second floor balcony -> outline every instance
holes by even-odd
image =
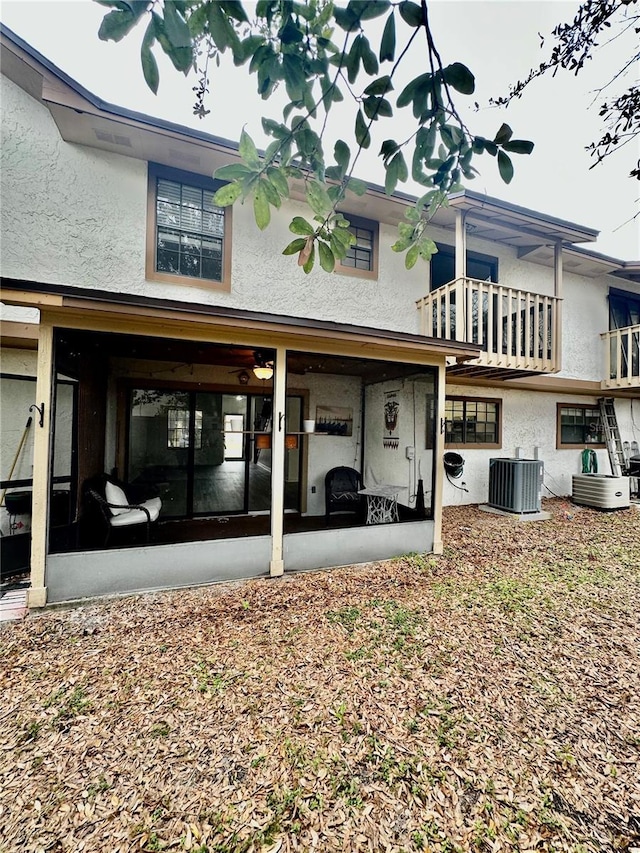
[[[507,287],[491,282],[465,277],[456,279],[434,290],[416,303],[421,316],[421,333],[427,336],[480,345],[482,349],[481,355],[472,361],[451,366],[448,372],[453,373],[496,378],[514,378],[518,375],[557,373],[561,368],[561,298]]]
[[[609,330],[601,335],[604,342],[605,352],[605,367],[602,385],[603,389],[640,389],[640,323],[621,328]]]

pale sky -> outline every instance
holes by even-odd
[[[476,76],[476,92],[469,99],[459,96],[458,107],[473,131],[491,137],[504,120],[514,128],[514,138],[532,139],[537,145],[531,157],[513,155],[515,176],[509,187],[500,181],[495,160],[486,155],[474,162],[481,175],[467,185],[470,189],[600,230],[600,238],[589,248],[625,260],[640,260],[640,219],[631,219],[638,209],[639,183],[627,176],[639,154],[639,139],[594,169],[585,145],[601,135],[595,89],[607,82],[634,48],[633,34],[598,49],[593,62],[577,77],[566,72],[534,82],[523,98],[505,110],[472,111],[473,100],[485,105],[491,95],[505,94],[510,82],[518,80],[547,56],[540,50],[538,33],[548,34],[557,23],[572,20],[578,3],[561,0],[431,0],[430,9],[432,27],[444,64],[462,60]],[[117,44],[99,42],[96,31],[107,9],[86,0],[1,0],[0,20],[66,73],[95,94],[115,104],[199,129],[232,140],[238,140],[243,125],[259,144],[264,144],[260,123],[262,114],[280,120],[279,106],[254,94],[255,78],[229,64],[218,70],[211,68],[210,114],[202,121],[192,115],[194,76],[184,78],[157,55],[160,66],[160,89],[157,97],[146,88],[140,67],[139,48],[143,27]],[[371,152],[358,163],[358,176],[376,183],[384,183],[384,172]],[[403,138],[399,120],[395,118],[382,127],[382,134],[369,150],[376,153],[383,138]],[[410,58],[410,78],[421,71],[422,53],[419,49]],[[408,183],[397,187],[405,192],[421,194],[420,189]],[[342,121],[338,133],[352,126],[352,120]],[[619,91],[632,83],[631,73]]]

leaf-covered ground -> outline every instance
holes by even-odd
[[[466,507],[445,510],[445,554],[440,558],[419,556],[290,578],[128,598],[73,609],[53,610],[7,627],[0,635],[0,849],[4,851],[273,851],[628,851],[640,846],[640,513],[636,510],[604,514],[549,500],[552,521],[526,524]]]

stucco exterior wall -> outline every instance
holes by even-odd
[[[229,294],[195,286],[163,284],[145,281],[145,253],[147,164],[143,161],[63,142],[47,109],[6,78],[2,78],[2,215],[3,273],[6,277],[262,311],[412,332],[418,332],[418,317],[414,302],[425,293],[425,266],[406,272],[403,257],[390,251],[395,229],[382,224],[380,236],[379,277],[376,281],[323,272],[319,267],[306,277],[291,258],[280,254],[293,237],[287,227],[292,215],[308,215],[303,205],[290,202],[263,233],[255,226],[251,203],[233,207],[232,283]]]
[[[514,390],[448,385],[447,395],[500,399],[502,403],[502,447],[498,449],[474,449],[470,446],[446,446],[462,455],[465,461],[463,477],[453,482],[468,489],[467,494],[445,480],[443,505],[473,504],[486,502],[488,498],[489,460],[494,457],[515,458],[517,448],[521,448],[520,457],[532,459],[536,448],[545,468],[543,497],[571,495],[571,476],[581,472],[581,449],[556,449],[556,407],[558,403],[597,406],[597,398],[565,394],[545,393]],[[615,399],[615,407],[622,441],[640,441],[640,400]],[[607,450],[599,447],[596,451],[599,473],[611,473]]]

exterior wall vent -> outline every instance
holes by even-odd
[[[99,141],[106,142],[111,144],[130,148],[132,147],[130,139],[126,136],[114,134],[94,128],[93,128],[95,136]]]
[[[544,468],[544,463],[539,460],[504,458],[492,458],[489,462],[489,494],[488,505],[495,508],[516,513],[528,513],[541,512],[541,492]]]
[[[604,510],[623,509],[630,507],[630,478],[625,476],[617,477],[612,475],[596,474],[581,474],[572,476],[572,499],[574,503]]]

